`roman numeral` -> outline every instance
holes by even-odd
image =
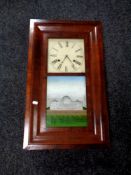
[[[66,65],[65,68],[65,72],[68,72],[68,69]]]
[[[67,48],[69,44],[67,40],[66,42],[66,46]]]
[[[77,61],[78,60],[73,60],[73,62],[79,65],[81,65],[81,62]]]
[[[53,50],[58,51],[56,48],[53,48]]]
[[[59,47],[63,48],[62,44],[59,42],[58,43]]]
[[[56,59],[51,62],[54,64],[58,62],[60,61]]]
[[[74,48],[75,44],[74,45],[73,43],[72,48]]]
[[[75,70],[76,70],[75,66],[73,65],[75,64],[72,64],[72,68]]]
[[[54,54],[52,54],[49,56],[56,57],[58,56]]]
[[[81,48],[75,51],[76,52],[77,52],[81,50]]]
[[[78,58],[82,58],[84,56],[79,55],[75,56]]]
[[[62,66],[62,64],[58,64],[60,65],[56,68],[60,70]]]

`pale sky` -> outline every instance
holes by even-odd
[[[83,99],[86,95],[85,81],[85,77],[83,76],[49,76],[47,80],[47,99],[50,98],[62,98],[64,96],[68,96],[72,98],[73,99],[78,99],[82,98]]]

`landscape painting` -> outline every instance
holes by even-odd
[[[48,76],[47,81],[47,94],[46,113],[46,126],[49,127],[87,127],[88,122],[87,113],[86,91],[86,81],[84,76]]]

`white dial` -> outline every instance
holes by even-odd
[[[67,73],[70,72],[75,73],[73,72],[78,72],[80,73],[85,72],[85,62],[84,45],[84,40],[82,39],[48,39],[48,72],[63,72]]]

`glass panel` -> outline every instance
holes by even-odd
[[[85,61],[84,44],[84,39],[71,39],[65,38],[67,39],[62,38],[64,39],[48,39],[48,72],[55,72],[59,73],[62,72],[66,73],[73,72],[71,73],[77,72],[81,73],[85,72]]]
[[[46,119],[46,123],[47,127],[86,127],[87,125],[87,113],[86,94],[86,81],[84,76],[48,76],[47,81],[47,102]]]

